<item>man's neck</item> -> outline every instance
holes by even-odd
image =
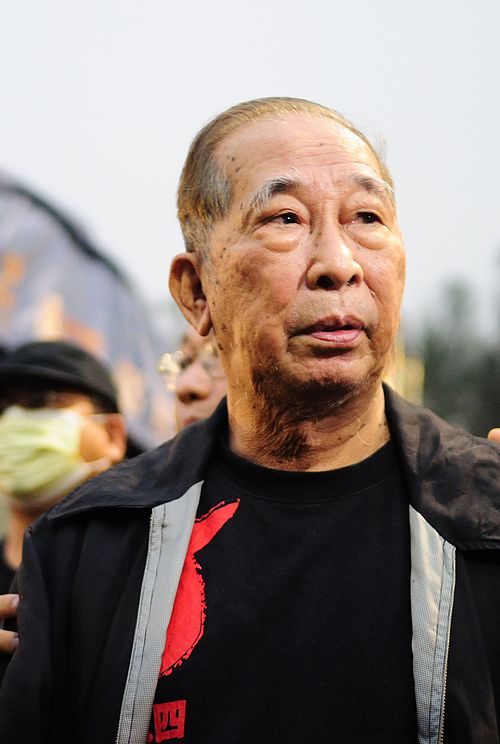
[[[391,438],[386,422],[383,390],[381,384],[374,395],[373,390],[357,396],[329,411],[327,415],[301,418],[294,416],[294,408],[292,400],[285,411],[277,411],[273,406],[260,406],[244,411],[238,405],[236,415],[229,404],[230,442],[231,449],[241,456],[269,468],[299,471],[320,471],[349,466],[365,459],[382,447]]]

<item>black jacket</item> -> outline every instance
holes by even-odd
[[[22,599],[19,609],[20,645],[6,673],[0,695],[0,742],[37,744],[139,742],[149,718],[161,653],[158,639],[164,638],[165,626],[157,623],[154,577],[163,574],[172,585],[172,603],[178,575],[171,571],[173,549],[178,563],[189,538],[203,476],[227,414],[223,404],[209,420],[190,427],[169,442],[92,480],[43,516],[27,533],[19,580]],[[411,405],[386,389],[386,410],[392,437],[398,449],[409,499],[412,542],[412,616],[414,627],[414,669],[420,744],[439,744],[443,720],[446,744],[500,744],[499,728],[500,708],[500,447],[447,425],[427,410]]]

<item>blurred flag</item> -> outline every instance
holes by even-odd
[[[78,343],[110,364],[119,390],[122,409],[126,416],[131,436],[144,448],[155,445],[171,436],[174,430],[170,398],[157,368],[158,359],[165,348],[156,336],[139,298],[117,266],[93,246],[83,230],[54,207],[23,186],[4,176],[0,176],[0,345],[9,347],[37,339],[64,339]]]

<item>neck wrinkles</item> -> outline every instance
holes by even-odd
[[[241,399],[235,404],[228,400],[230,430],[230,447],[237,454],[267,467],[287,470],[308,471],[329,470],[354,464],[368,457],[382,447],[390,438],[385,416],[383,390],[380,382],[376,391],[368,389],[363,393],[358,392],[348,399],[331,408],[324,416],[318,416],[318,408],[313,414],[300,410],[293,400],[280,408],[272,402],[260,399],[252,400],[250,405]]]

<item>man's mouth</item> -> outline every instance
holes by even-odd
[[[356,318],[347,317],[349,318],[333,318],[319,320],[305,329],[302,333],[324,342],[336,345],[349,345],[357,341],[364,331],[364,324]]]

